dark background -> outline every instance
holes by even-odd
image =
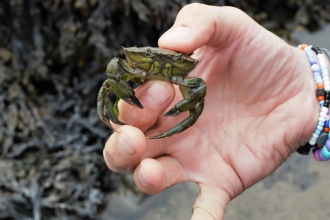
[[[105,165],[102,154],[103,146],[111,131],[99,121],[96,111],[96,97],[102,82],[106,79],[105,68],[108,62],[115,56],[123,57],[121,46],[157,46],[158,37],[171,27],[179,10],[188,3],[197,2],[213,5],[228,5],[240,8],[262,25],[293,45],[299,44],[292,33],[297,29],[313,32],[318,30],[330,20],[330,2],[323,0],[211,0],[199,1],[177,0],[51,0],[0,0],[0,188],[0,219],[96,219],[107,203],[106,195],[124,184],[130,189],[134,190],[121,176],[111,173]]]

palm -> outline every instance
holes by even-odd
[[[203,60],[191,75],[195,75],[206,80],[208,89],[204,111],[195,126],[184,132],[162,141],[163,154],[177,159],[183,169],[187,174],[187,180],[220,187],[229,192],[232,198],[245,189],[271,173],[293,152],[303,134],[298,132],[292,133],[292,127],[301,126],[305,122],[307,127],[308,121],[302,120],[307,113],[291,111],[306,102],[304,94],[296,95],[302,90],[301,86],[307,80],[305,76],[292,71],[296,64],[290,53],[292,48],[284,50],[278,46],[283,43],[275,37],[271,41],[268,36],[258,35],[245,36],[244,41],[254,39],[259,43],[237,50],[243,42],[236,42],[235,46],[223,50],[215,48],[203,47],[195,52],[194,57]],[[159,118],[156,127],[160,124],[165,127],[175,124],[178,119],[167,119]],[[269,52],[269,40],[277,45],[278,51]],[[273,60],[271,65],[267,65],[267,72],[260,61]],[[148,132],[157,133],[152,127]],[[178,95],[174,103],[182,96]],[[308,103],[308,107],[314,103]],[[268,42],[263,42],[266,38]]]
[[[148,82],[137,89],[137,95],[142,103],[148,103],[142,111],[120,102],[120,108],[122,120],[134,126],[123,126],[120,133],[114,134],[109,140],[104,151],[107,164],[114,172],[126,172],[134,170],[135,182],[141,190],[148,193],[157,193],[175,184],[185,181],[194,181],[200,185],[201,192],[194,205],[209,211],[194,213],[193,219],[206,219],[209,213],[220,219],[229,201],[245,189],[271,173],[301,144],[307,141],[313,130],[314,122],[317,116],[317,109],[310,106],[317,105],[314,95],[315,85],[309,71],[309,65],[303,52],[293,48],[259,26],[245,15],[235,9],[211,7],[194,4],[186,7],[180,12],[173,28],[174,32],[166,35],[160,39],[159,46],[185,53],[194,52],[193,57],[202,60],[190,75],[202,78],[208,83],[204,111],[194,126],[183,132],[165,139],[146,140],[144,136],[152,136],[163,132],[172,127],[187,115],[182,115],[175,117],[163,117],[162,114],[183,98],[178,89],[174,91],[169,82],[148,95],[149,88],[154,82]],[[155,100],[162,96],[164,101],[155,105]],[[187,25],[189,38],[180,39],[181,35],[187,35]],[[150,102],[151,96],[156,93],[156,97]]]

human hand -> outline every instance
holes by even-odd
[[[207,86],[204,111],[194,126],[183,132],[165,139],[147,140],[144,136],[152,136],[166,131],[188,115],[184,114],[176,117],[165,117],[161,115],[182,99],[179,89],[166,82],[150,81],[137,88],[136,95],[144,106],[142,110],[122,102],[119,104],[121,120],[133,126],[123,126],[119,128],[120,133],[114,133],[107,142],[104,151],[105,162],[113,172],[126,173],[134,170],[134,178],[139,189],[146,193],[155,194],[175,184],[186,181],[196,182],[200,187],[201,191],[193,207],[202,207],[194,209],[192,219],[222,219],[229,201],[257,182],[270,174],[277,168],[301,145],[307,142],[314,130],[318,116],[317,101],[315,97],[315,85],[306,55],[302,51],[290,46],[280,39],[260,26],[244,13],[237,9],[229,7],[215,7],[198,4],[186,5],[179,13],[174,26],[159,39],[159,46],[165,48],[188,54],[194,51],[193,58],[202,60],[190,74],[205,79]]]

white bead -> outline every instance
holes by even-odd
[[[309,139],[312,141],[316,141],[317,139],[318,138],[313,136]],[[313,132],[313,134],[314,134],[314,133]]]
[[[330,81],[330,80],[329,76],[323,76],[323,80],[326,81]]]
[[[320,65],[321,71],[327,71],[327,67],[324,63],[324,65]]]
[[[311,68],[313,71],[320,70],[319,66],[317,64],[313,64],[311,67]]]
[[[320,112],[320,117],[323,117],[325,120],[325,118],[327,114],[328,113],[322,112]]]
[[[318,120],[318,121],[323,122],[325,122],[325,118],[324,118],[320,116]]]
[[[326,86],[324,87],[325,91],[330,91],[330,85],[328,86]]]
[[[324,84],[325,85],[330,85],[330,82],[329,81],[325,81]]]
[[[322,80],[321,76],[318,75],[314,77],[315,81]]]
[[[315,61],[315,59],[313,51],[307,51],[306,54],[308,58],[313,58]]]
[[[310,137],[312,138],[308,140],[312,141],[316,141],[318,139],[314,137]]]
[[[311,45],[306,47],[305,46],[304,51],[310,51],[312,46]]]
[[[316,140],[317,138],[318,137],[314,137],[312,134],[312,138],[311,136],[310,140]],[[313,134],[314,134],[314,133],[313,132]]]
[[[321,109],[321,113],[322,112],[328,113],[328,108],[326,107],[322,107]]]
[[[309,144],[313,146],[314,145],[316,144],[316,140],[311,140],[310,139]]]
[[[322,75],[325,76],[329,76],[329,71],[326,69],[322,69]]]

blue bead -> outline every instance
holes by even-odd
[[[316,129],[322,131],[323,129],[323,127],[321,126],[317,126]]]
[[[329,121],[325,121],[324,123],[324,127],[329,128]]]
[[[318,156],[320,160],[325,161],[329,160],[329,158],[327,158],[322,154],[322,150],[319,150],[318,152]]]
[[[320,126],[324,127],[325,126],[324,122],[319,121],[317,125]]]
[[[326,147],[329,152],[330,150],[330,140],[329,138],[326,142],[324,147]]]
[[[326,147],[323,147],[321,151],[323,156],[328,159],[330,159],[330,153],[327,149]]]
[[[311,67],[313,64],[317,64],[317,62],[316,61],[311,59],[310,62]]]
[[[321,132],[321,130],[317,129],[316,130],[315,128],[314,133],[319,135]]]

